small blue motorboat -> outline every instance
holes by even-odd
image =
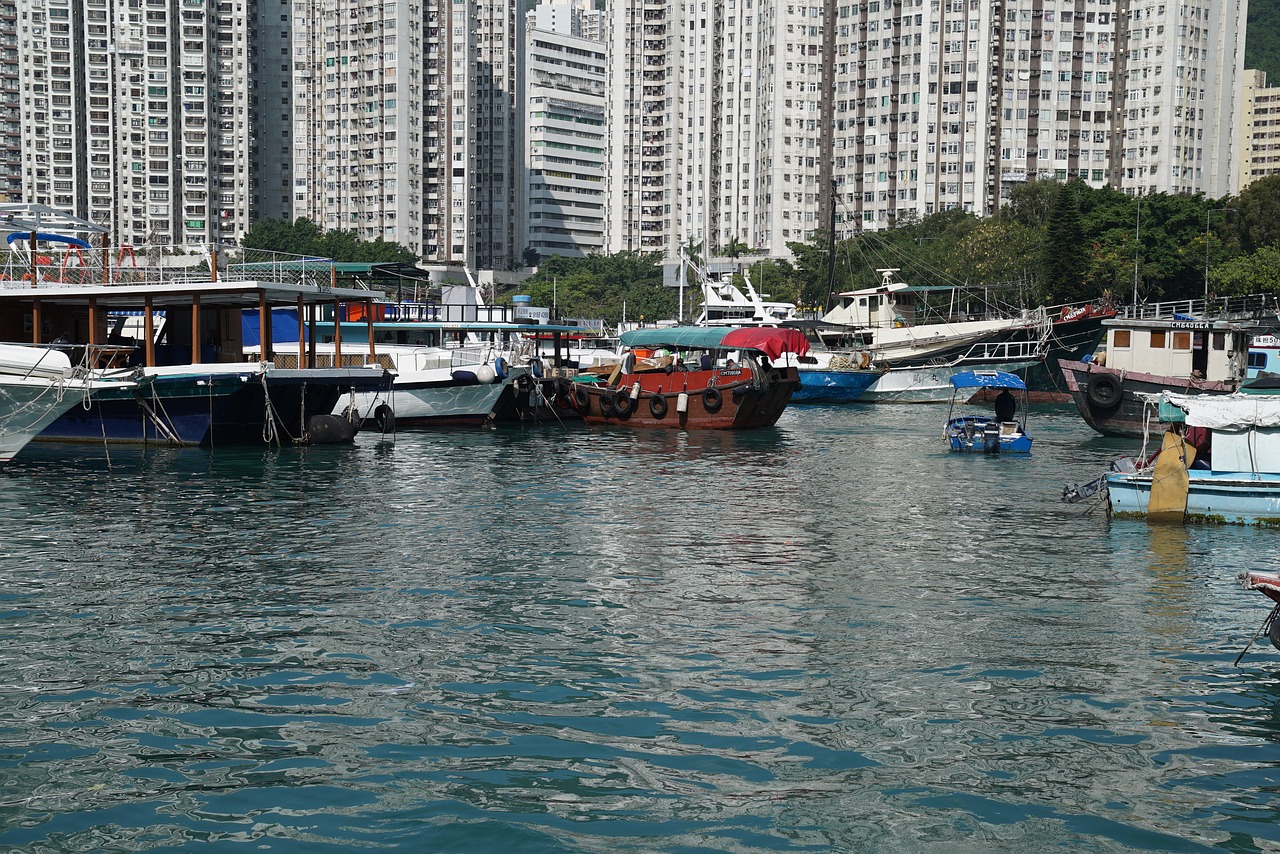
[[[1028,397],[1027,389],[1023,380],[1011,373],[993,370],[959,372],[951,377],[953,393],[943,434],[953,451],[990,453],[1030,453],[1033,438],[1025,431]],[[966,404],[980,389],[998,390],[992,410],[987,414],[957,414],[957,404]]]

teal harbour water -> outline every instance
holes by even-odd
[[[0,475],[0,851],[542,852],[1117,851],[1273,851],[1280,848],[1280,654],[1264,640],[1232,666],[1268,611],[1267,600],[1236,585],[1241,568],[1276,568],[1280,531],[1219,527],[1162,527],[1108,518],[1099,503],[1062,504],[1063,484],[1088,482],[1135,443],[1095,436],[1070,407],[1033,408],[1030,457],[953,455],[940,438],[945,405],[789,408],[775,429],[736,434],[594,429],[578,425],[361,435],[355,445],[306,448],[131,449],[33,444]]]

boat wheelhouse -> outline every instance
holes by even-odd
[[[1091,428],[1105,435],[1142,437],[1145,418],[1149,415],[1145,398],[1166,391],[1182,394],[1228,394],[1238,389],[1245,378],[1249,342],[1258,325],[1249,317],[1226,316],[1205,318],[1179,312],[1161,313],[1157,305],[1151,313],[1133,313],[1104,320],[1106,335],[1104,355],[1085,361],[1059,361],[1065,381],[1077,409]]]

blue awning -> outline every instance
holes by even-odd
[[[275,345],[298,341],[298,314],[296,309],[275,309],[270,312],[272,328],[272,340]],[[242,327],[243,345],[248,346],[260,346],[259,329],[259,317],[257,309],[242,309]],[[303,341],[309,340],[307,326],[303,326]]]
[[[1000,371],[964,371],[952,376],[950,382],[954,388],[1007,388],[1025,390],[1026,386],[1022,379],[1013,374]]]

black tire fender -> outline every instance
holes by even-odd
[[[714,413],[719,411],[723,404],[723,394],[718,388],[712,387],[708,387],[703,392],[703,404],[706,411],[710,413]]]
[[[1110,373],[1102,372],[1094,372],[1089,375],[1087,391],[1087,398],[1089,403],[1093,408],[1105,411],[1115,409],[1121,402],[1123,391],[1123,383],[1118,377]]]
[[[665,398],[662,394],[653,394],[649,400],[649,406],[652,416],[656,419],[660,419],[664,418],[668,411],[668,404]]]

